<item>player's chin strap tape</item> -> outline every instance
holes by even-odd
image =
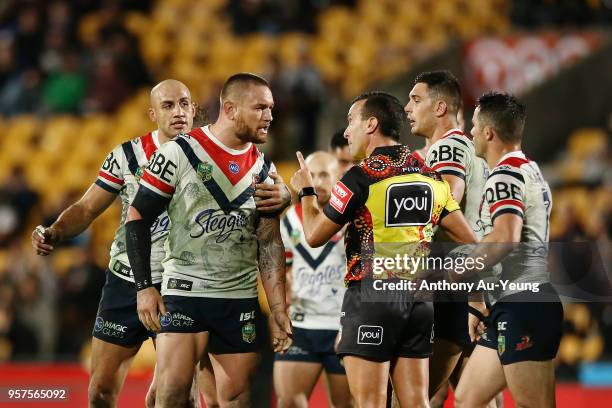
[[[480,321],[484,321],[486,319],[483,313],[481,312],[477,309],[473,307],[468,305],[468,312],[473,315],[477,317]]]
[[[127,253],[134,278],[137,290],[141,290],[152,286],[151,269],[150,265],[151,251],[151,233],[150,228],[154,221],[164,210],[169,200],[154,193],[140,185],[138,192],[131,205],[134,208],[140,213],[142,219],[130,221],[125,224]]]

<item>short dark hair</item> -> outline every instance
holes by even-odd
[[[202,127],[206,125],[207,124],[209,119],[207,109],[203,106],[199,105],[196,107],[196,111],[193,120],[193,126],[194,128],[198,127]]]
[[[378,91],[363,93],[353,100],[351,104],[355,103],[362,100],[366,100],[361,111],[361,118],[364,120],[370,117],[375,117],[378,121],[381,134],[391,138],[397,142],[401,135],[402,129],[406,120],[406,115],[402,105],[397,98],[390,94]]]
[[[344,135],[345,129],[338,129],[333,135],[330,142],[330,148],[333,150],[340,148],[341,149],[348,145],[348,141]]]
[[[239,86],[243,86],[248,84],[252,84],[265,86],[269,88],[270,86],[268,82],[262,77],[252,73],[243,72],[232,75],[228,78],[224,84],[221,91],[220,96],[222,100],[226,99],[228,95],[234,87]]]
[[[526,118],[526,107],[514,96],[506,93],[494,92],[490,92],[483,95],[478,98],[478,105],[480,109],[479,119],[483,125],[491,126],[497,133],[500,138],[505,142],[515,143],[521,141]]]
[[[434,71],[422,72],[415,78],[414,85],[418,83],[425,83],[428,87],[428,92],[432,99],[443,99],[447,104],[449,112],[456,114],[462,106],[462,95],[461,88],[457,79],[450,71],[444,70]]]

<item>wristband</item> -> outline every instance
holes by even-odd
[[[301,201],[302,198],[306,196],[313,196],[311,195],[317,196],[317,194],[314,188],[315,187],[303,187],[298,194],[298,201]]]
[[[485,318],[484,314],[477,309],[469,305],[468,306],[468,312],[473,315],[477,317],[480,321],[484,321],[485,319]]]

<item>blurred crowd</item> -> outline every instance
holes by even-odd
[[[51,1],[4,1],[0,17],[0,110],[4,117],[27,112],[43,114],[66,113],[80,114],[94,112],[112,112],[138,88],[151,83],[151,79],[138,50],[135,38],[125,27],[122,19],[124,10],[139,3],[143,6],[148,2],[78,1],[55,0]],[[95,36],[84,41],[83,36],[79,35],[79,23],[83,17],[95,10],[100,17],[101,22]]]

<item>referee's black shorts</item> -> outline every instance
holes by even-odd
[[[342,357],[348,355],[360,356],[369,360],[381,362],[390,361],[398,357],[413,358],[426,358],[430,356],[432,351],[433,327],[433,306],[431,302],[414,301],[408,300],[406,295],[395,297],[391,294],[388,300],[375,302],[364,301],[360,283],[352,283],[346,291],[342,307],[340,339],[338,346],[338,355]]]

